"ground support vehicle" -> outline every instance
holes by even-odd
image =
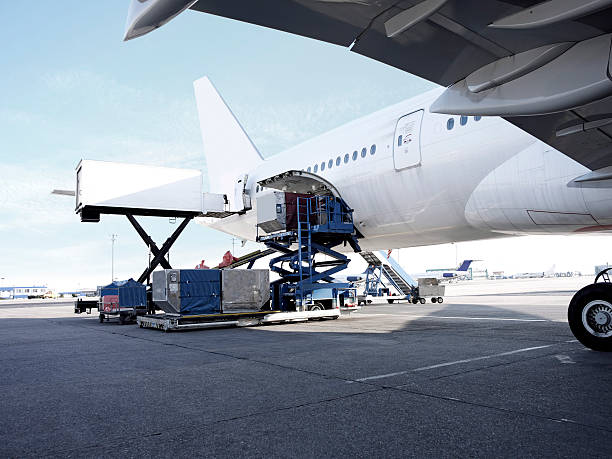
[[[421,278],[417,282],[388,254],[383,251],[376,252],[361,252],[361,256],[369,264],[365,272],[366,276],[363,293],[358,298],[358,304],[368,304],[376,301],[392,303],[402,301],[425,304],[427,298],[431,299],[432,303],[442,303],[445,287],[440,285],[436,278]]]
[[[106,286],[100,288],[100,300],[98,304],[99,316],[100,323],[107,322],[112,318],[118,319],[121,324],[131,323],[135,321],[138,315],[144,315],[147,311],[147,300],[146,287],[142,284],[131,279],[124,281],[116,281]]]
[[[91,314],[92,309],[97,309],[99,304],[100,298],[98,297],[88,297],[84,299],[83,298],[79,298],[75,301],[74,306],[74,313],[79,314],[84,313]]]
[[[423,299],[430,298],[432,303],[443,303],[443,296],[445,292],[445,286],[440,284],[438,278],[418,278],[418,290],[419,300],[422,303],[424,303]]]

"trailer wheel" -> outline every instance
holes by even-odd
[[[418,302],[419,301],[418,298],[414,298],[411,300],[412,304],[416,305]]]
[[[608,352],[612,351],[612,284],[608,283],[595,283],[587,286],[578,291],[573,297],[569,305],[568,312],[568,320],[570,328],[575,337],[585,346],[594,350]]]
[[[389,304],[393,304],[395,300],[393,299],[387,299],[387,301]]]
[[[426,299],[424,298],[419,298],[419,300],[420,304],[424,304],[426,303]]]
[[[436,297],[432,297],[431,300],[432,303],[436,303],[437,302],[437,298]]]
[[[309,310],[312,311],[323,310],[325,309],[323,305],[320,303],[315,303],[309,307]]]
[[[443,297],[437,297],[437,302],[439,303],[443,303],[444,299],[443,301]]]
[[[99,314],[99,322],[102,323],[103,323],[105,318],[104,314]]]

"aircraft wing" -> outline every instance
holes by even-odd
[[[158,27],[186,8],[280,30],[348,47],[356,52],[449,88],[432,107],[434,112],[462,115],[490,115],[501,116],[593,170],[612,165],[612,62],[611,58],[612,0],[550,0],[546,2],[527,0],[199,0],[133,0],[125,39],[134,38]]]

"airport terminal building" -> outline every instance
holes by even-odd
[[[7,299],[13,299],[37,297],[41,297],[49,290],[47,286],[27,286],[25,287],[0,287],[0,298]]]

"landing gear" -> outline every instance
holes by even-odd
[[[612,351],[612,286],[607,277],[607,272],[603,271],[596,278],[596,283],[587,286],[578,291],[571,300],[568,310],[568,320],[570,328],[575,336],[583,345],[594,350],[608,352]],[[605,282],[597,283],[601,276]]]

